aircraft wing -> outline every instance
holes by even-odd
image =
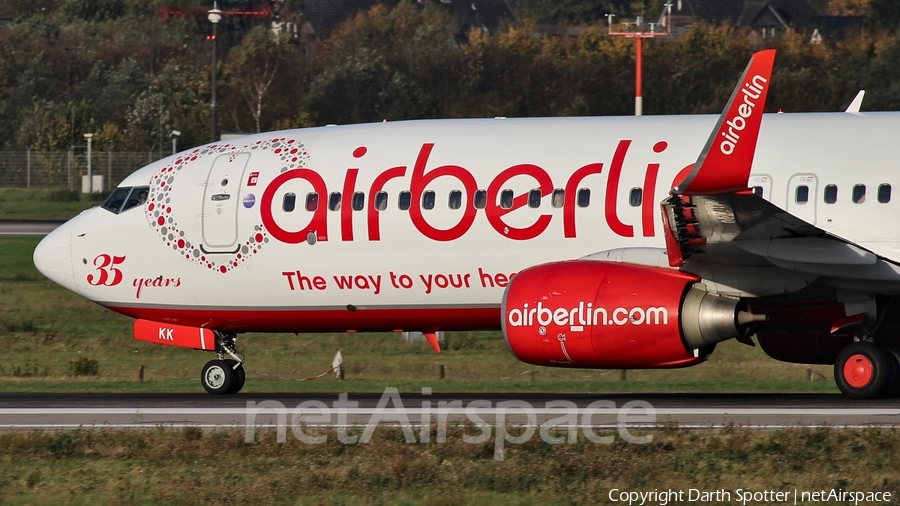
[[[872,279],[884,279],[884,266],[875,264],[886,262],[870,252],[810,224],[756,195],[747,186],[754,156],[766,98],[769,87],[775,51],[767,50],[754,55],[691,172],[673,188],[669,196],[661,203],[669,265],[681,268],[687,260],[704,264],[747,265],[774,265],[791,270],[820,275],[839,277],[843,275],[859,277],[861,272],[869,272]]]

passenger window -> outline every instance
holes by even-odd
[[[832,204],[836,202],[837,198],[837,185],[825,185],[824,198],[825,203]]]
[[[808,186],[803,185],[796,187],[795,201],[799,204],[804,204],[808,202],[809,194],[809,190]]]
[[[753,186],[752,189],[752,193],[757,196],[760,197],[764,197],[764,190],[762,186]]]
[[[474,197],[474,207],[477,209],[484,209],[486,204],[486,190],[476,190]]]
[[[360,211],[364,208],[364,204],[365,198],[363,192],[354,192],[352,199],[352,209],[355,211]]]
[[[461,206],[461,190],[452,190],[449,195],[448,205],[450,209],[459,209]]]
[[[629,200],[629,204],[633,207],[637,207],[641,206],[642,202],[642,188],[633,188],[630,192]]]
[[[381,191],[376,194],[375,201],[374,205],[376,210],[381,211],[386,210],[388,201],[388,195],[386,191]]]
[[[538,208],[541,203],[541,197],[542,197],[540,189],[532,189],[529,193],[528,200],[528,204],[530,208]]]
[[[296,199],[296,195],[293,193],[286,193],[283,198],[283,205],[282,207],[285,212],[291,212],[295,209]]]
[[[852,199],[853,203],[859,204],[864,203],[865,199],[866,191],[866,186],[863,184],[858,184],[853,187],[852,194]]]
[[[879,203],[886,203],[890,202],[891,198],[891,184],[881,184],[878,189],[878,194],[877,198]]]
[[[553,191],[552,198],[552,206],[555,208],[559,208],[563,207],[565,198],[565,190],[558,188]]]
[[[581,208],[587,207],[590,203],[590,189],[586,188],[582,188],[578,190],[577,197],[577,203],[578,207],[583,207]]]
[[[131,187],[116,188],[104,202],[101,207],[115,214],[119,213],[121,209],[132,189]]]
[[[424,192],[422,198],[422,207],[427,210],[433,209],[435,205],[435,192],[430,190]]]
[[[409,209],[411,204],[411,195],[409,191],[400,191],[398,199],[398,205],[399,209],[405,211]]]
[[[500,207],[504,209],[508,209],[512,208],[514,194],[513,190],[506,189],[501,192],[501,198]]]
[[[330,194],[329,201],[329,210],[334,211],[340,210],[341,206],[341,192],[335,192]]]
[[[318,206],[318,194],[314,192],[307,194],[306,200],[306,204],[305,206],[306,210],[312,212],[317,210]]]

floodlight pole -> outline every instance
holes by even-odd
[[[217,103],[217,26],[222,16],[222,11],[217,8],[217,3],[214,1],[214,8],[208,11],[208,19],[212,24],[213,29],[212,36],[212,58],[211,81],[211,142],[216,142],[218,136],[217,119],[218,106]]]
[[[177,142],[178,138],[181,134],[181,132],[177,130],[174,130],[170,133],[172,145],[172,155],[175,155],[177,152]]]
[[[88,193],[91,194],[93,193],[92,168],[92,141],[93,133],[85,133],[84,136],[87,140],[87,166],[88,188]]]
[[[666,32],[655,32],[655,23],[650,23],[650,32],[643,32],[643,26],[636,26],[639,31],[631,32],[627,30],[629,23],[626,23],[626,32],[613,32],[613,14],[607,14],[608,24],[608,35],[613,36],[620,36],[628,38],[634,38],[636,41],[636,72],[635,95],[635,116],[642,116],[642,78],[642,63],[643,39],[667,36],[671,36],[671,3],[665,4],[667,12]]]
[[[212,25],[212,35],[207,35],[206,40],[212,42],[211,97],[211,142],[216,142],[219,136],[218,123],[217,84],[217,25],[221,20],[223,16],[256,16],[271,19],[273,15],[272,7],[264,5],[257,10],[233,10],[223,11],[218,9],[216,1],[212,10],[206,10],[191,7],[182,9],[177,7],[159,6],[159,20],[166,20],[174,16],[205,16]]]

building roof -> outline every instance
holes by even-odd
[[[743,9],[736,23],[737,26],[770,27],[786,28],[790,26],[807,25],[812,21],[812,14],[806,0],[746,0]]]
[[[704,21],[716,24],[726,22],[739,26],[764,27],[779,27],[786,28],[791,25],[806,25],[812,22],[811,12],[805,0],[673,0],[673,22],[685,18],[691,21]]]

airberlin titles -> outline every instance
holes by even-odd
[[[471,172],[462,166],[449,164],[429,168],[429,159],[436,147],[436,143],[425,143],[420,148],[411,171],[406,165],[389,168],[375,177],[368,189],[366,231],[368,241],[380,241],[380,213],[373,203],[388,181],[409,176],[410,207],[409,214],[412,223],[421,234],[435,241],[451,241],[463,237],[475,222],[478,212],[473,197],[480,186]],[[484,213],[491,227],[501,235],[513,240],[529,240],[541,235],[553,219],[553,214],[540,214],[530,226],[514,227],[504,219],[506,215],[528,205],[528,192],[516,196],[509,208],[498,205],[500,194],[511,179],[521,176],[532,178],[543,199],[557,188],[548,172],[538,165],[524,163],[511,166],[499,173],[487,186]],[[327,206],[319,205],[311,214],[309,223],[298,230],[285,229],[272,211],[273,203],[284,184],[296,180],[306,181],[322,199],[331,191],[320,174],[310,168],[297,168],[280,173],[265,189],[260,202],[262,223],[274,239],[291,245],[307,241],[312,232],[318,241],[329,241]],[[441,177],[455,178],[466,194],[460,205],[459,221],[448,228],[438,228],[429,223],[421,205],[423,195],[431,183]],[[617,212],[620,177],[632,140],[620,140],[609,165],[604,202],[604,211],[607,224],[612,232],[623,237],[635,237],[634,226],[621,222]],[[563,232],[565,238],[576,238],[576,219],[577,205],[577,193],[586,177],[604,172],[604,163],[589,163],[572,172],[564,186],[564,201],[562,205]],[[656,186],[660,163],[649,163],[646,169],[642,191],[641,233],[645,237],[655,236],[656,206]],[[342,242],[356,240],[351,205],[343,205],[340,210],[340,233]],[[357,183],[360,168],[347,168],[340,192],[347,201],[358,190]],[[659,141],[652,148],[655,154],[663,153],[668,147],[667,141]],[[358,159],[366,155],[367,147],[357,147],[352,154]],[[692,166],[680,170],[676,181],[683,177]]]
[[[767,79],[759,75],[754,75],[750,82],[744,83],[740,90],[743,95],[743,100],[734,110],[733,116],[724,123],[728,126],[728,131],[722,130],[721,136],[725,138],[720,144],[720,149],[723,154],[727,156],[732,154],[740,141],[741,137],[739,132],[743,131],[747,125],[747,119],[751,117],[759,100],[765,89]]]
[[[609,325],[623,326],[627,324],[636,325],[668,325],[669,321],[667,307],[636,307],[630,308],[618,307],[609,312],[603,307],[594,307],[592,302],[579,301],[578,306],[550,308],[545,306],[542,300],[530,308],[526,302],[521,309],[515,308],[509,311],[507,315],[507,322],[510,327],[518,327],[539,325],[543,327],[553,324],[560,327],[569,326],[570,331],[577,332],[583,331],[586,326]]]

